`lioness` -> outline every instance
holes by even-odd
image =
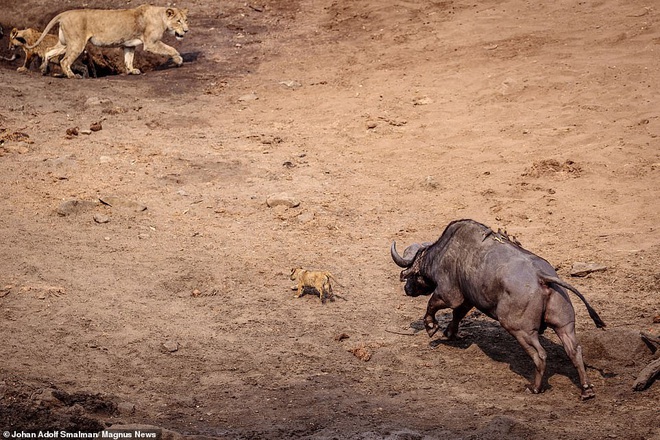
[[[140,70],[133,67],[135,47],[142,44],[145,51],[170,56],[177,66],[183,65],[183,60],[178,51],[160,41],[165,31],[168,31],[180,41],[188,31],[187,18],[187,9],[170,8],[143,5],[133,9],[107,10],[87,9],[70,10],[60,13],[49,22],[40,38],[31,48],[41,43],[53,26],[59,23],[59,40],[56,46],[46,53],[41,66],[42,73],[46,74],[48,69],[48,59],[65,54],[60,63],[63,71],[69,78],[81,76],[72,73],[71,66],[83,50],[88,41],[98,46],[119,46],[124,48],[124,62],[128,74],[141,74]]]
[[[294,297],[299,298],[303,296],[305,287],[314,288],[318,293],[322,303],[325,303],[326,294],[329,298],[333,299],[332,281],[337,282],[330,272],[324,271],[309,271],[299,267],[291,269],[290,280],[298,280],[297,293]]]

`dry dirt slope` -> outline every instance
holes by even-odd
[[[13,428],[95,429],[108,423],[145,422],[185,433],[232,438],[573,438],[658,438],[658,384],[642,394],[630,391],[633,376],[654,356],[639,342],[638,330],[660,331],[652,318],[660,313],[658,208],[660,119],[657,110],[660,37],[656,5],[643,1],[539,2],[383,1],[187,2],[192,31],[181,44],[165,37],[185,55],[185,67],[154,69],[138,54],[147,75],[71,81],[16,73],[17,62],[0,64],[1,189],[0,342],[0,419]],[[557,264],[565,278],[573,261],[596,261],[608,266],[608,271],[573,280],[611,327],[607,333],[594,330],[583,308],[577,303],[578,326],[598,398],[580,404],[574,371],[552,334],[545,342],[550,355],[547,393],[529,396],[522,389],[532,372],[530,359],[496,323],[476,315],[467,318],[459,343],[429,345],[426,335],[402,336],[423,313],[426,299],[402,297],[397,270],[388,256],[389,244],[435,239],[450,220],[467,217],[509,230],[529,248]],[[293,300],[287,274],[296,264],[332,270],[341,283],[338,300],[322,307],[312,295]],[[83,6],[78,3],[11,2],[3,2],[0,22],[6,27],[44,24],[57,10]],[[285,191],[302,201],[295,209],[265,207],[266,196]],[[66,129],[102,121],[103,130],[67,139]],[[63,217],[55,212],[65,200],[80,200],[77,211]],[[127,3],[99,0],[85,3],[91,7],[122,7]],[[97,202],[111,194],[122,202],[112,207]],[[148,208],[137,212],[133,201]]]

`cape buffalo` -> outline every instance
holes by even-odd
[[[460,322],[473,307],[499,322],[503,328],[513,335],[535,363],[536,369],[534,380],[529,387],[533,393],[541,393],[547,355],[539,340],[539,335],[549,326],[556,332],[579,375],[582,400],[596,396],[585,370],[581,348],[575,336],[575,313],[569,297],[563,288],[570,290],[582,300],[597,328],[605,327],[605,323],[577,289],[560,279],[552,265],[542,258],[524,249],[505,233],[495,232],[485,225],[472,220],[458,220],[449,224],[436,243],[414,244],[408,247],[402,257],[397,253],[394,241],[391,247],[391,255],[395,263],[404,269],[399,279],[406,282],[405,293],[410,296],[432,294],[423,323],[429,336],[433,336],[439,329],[435,314],[439,309],[453,308],[452,320],[443,333],[451,340],[456,337]]]

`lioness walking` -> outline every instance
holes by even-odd
[[[141,44],[146,51],[171,57],[177,66],[183,65],[183,59],[176,49],[160,41],[166,30],[180,41],[188,31],[187,9],[143,5],[133,9],[108,10],[88,9],[69,10],[55,16],[48,24],[36,43],[28,47],[28,49],[36,47],[56,24],[59,24],[59,40],[55,47],[47,52],[41,66],[42,74],[48,73],[48,61],[52,58],[65,54],[60,63],[63,71],[69,78],[78,77],[71,69],[71,65],[83,51],[88,41],[98,46],[116,46],[124,48],[124,62],[128,74],[141,74],[140,70],[133,67],[135,47]]]

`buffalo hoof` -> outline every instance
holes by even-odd
[[[431,323],[426,323],[425,327],[428,335],[429,337],[433,337],[437,332],[439,330],[439,326],[437,324]]]

